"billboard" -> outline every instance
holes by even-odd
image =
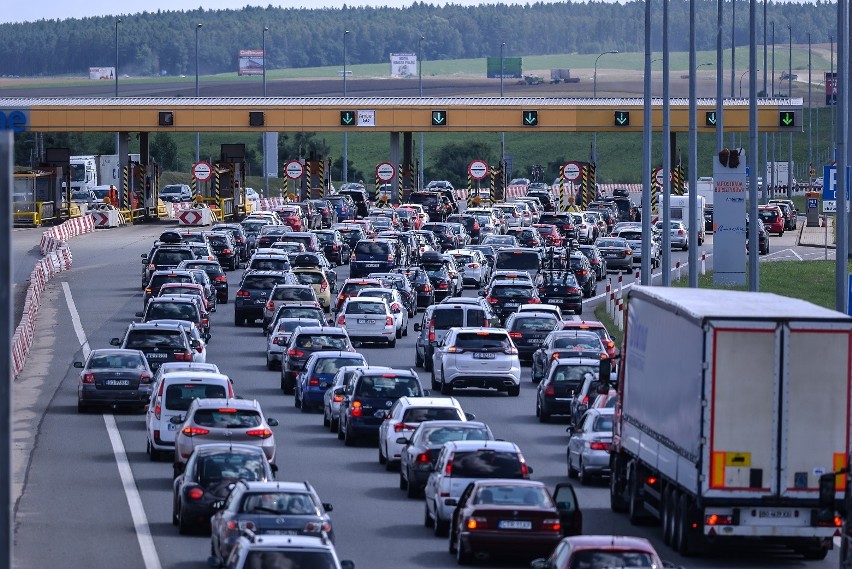
[[[391,77],[410,77],[417,74],[417,55],[413,53],[390,53],[390,71]]]
[[[239,50],[239,62],[238,75],[262,75],[264,66],[264,50]]]
[[[115,67],[89,67],[89,80],[113,80],[115,77]]]
[[[825,81],[824,81],[826,92],[826,101],[825,103],[827,106],[836,105],[837,93],[837,73],[825,72]]]
[[[522,57],[504,57],[502,60],[503,65],[502,74],[503,78],[522,78]],[[500,78],[501,76],[501,57],[487,57],[487,78]]]

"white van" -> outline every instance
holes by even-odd
[[[670,196],[670,209],[672,221],[682,221],[688,231],[690,227],[689,212],[689,194],[685,194],[681,196]],[[697,205],[695,217],[695,222],[698,232],[698,246],[702,245],[705,239],[704,220],[704,212],[706,201],[705,196],[697,195]],[[659,218],[662,219],[662,214]]]
[[[146,414],[147,451],[152,461],[156,461],[162,458],[171,458],[175,447],[176,432],[180,426],[169,421],[172,417],[185,414],[194,398],[233,398],[234,394],[231,380],[224,374],[205,371],[179,370],[162,376],[161,380],[154,386],[148,410]]]

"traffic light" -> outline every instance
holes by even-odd
[[[432,126],[447,126],[447,110],[438,110],[436,111],[432,111]]]
[[[614,122],[615,126],[624,127],[629,126],[630,122],[629,111],[615,111],[614,118]]]
[[[522,112],[522,122],[524,126],[538,126],[538,110],[527,110]]]

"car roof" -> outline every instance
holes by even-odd
[[[656,551],[650,542],[644,538],[629,536],[601,535],[578,535],[564,538],[564,541],[571,544],[571,548],[575,551],[587,549],[629,549],[642,551],[656,555]]]
[[[230,381],[230,378],[224,374],[212,371],[207,371],[188,369],[181,369],[169,373],[164,376],[169,382],[178,382],[187,381],[191,379],[204,380],[219,380]]]
[[[444,447],[449,446],[454,450],[461,451],[470,451],[482,449],[488,449],[500,451],[520,451],[519,447],[515,443],[508,441],[503,441],[494,440],[490,441],[452,441],[445,443]]]
[[[303,334],[334,333],[342,335],[347,335],[346,329],[334,326],[301,326],[293,333]]]
[[[206,443],[197,446],[193,449],[196,454],[207,454],[230,453],[235,452],[249,454],[259,454],[263,453],[263,449],[259,446],[239,443]]]
[[[306,482],[284,481],[249,481],[243,480],[242,483],[248,491],[255,492],[261,492],[275,490],[281,490],[291,492],[300,492],[311,493],[312,489]]]
[[[328,358],[349,357],[360,357],[365,360],[364,355],[357,352],[353,352],[342,350],[338,350],[330,351],[327,350],[323,351],[313,352],[309,358],[324,359]]]
[[[180,324],[163,323],[155,321],[145,323],[139,322],[131,322],[129,325],[128,330],[170,330],[184,332],[184,327]]]
[[[429,396],[419,397],[404,396],[397,400],[409,407],[415,406],[426,407],[457,408],[461,410],[461,404],[455,398],[451,397]]]
[[[260,405],[258,401],[246,399],[226,398],[199,398],[193,400],[192,404],[199,408],[209,409],[210,408],[219,408],[223,407],[240,409],[245,410],[255,410],[260,411]]]

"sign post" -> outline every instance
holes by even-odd
[[[212,166],[207,162],[202,161],[194,164],[192,168],[192,174],[195,179],[199,182],[205,182],[209,180],[212,176]]]
[[[715,154],[713,158],[714,209],[713,213],[714,229],[713,255],[714,261],[714,284],[746,285],[746,242],[747,236],[746,221],[746,202],[747,196],[745,166],[747,162],[744,152],[740,150],[739,163],[735,168],[722,164]],[[748,245],[752,251],[758,244],[752,243]]]
[[[836,213],[836,205],[837,183],[836,178],[837,170],[837,166],[824,166],[823,187],[823,213]],[[852,173],[852,168],[847,165],[846,174],[846,196],[847,214],[850,210],[850,173]]]
[[[293,181],[294,188],[292,193],[296,194],[296,180],[300,179],[304,175],[305,169],[304,164],[297,160],[289,160],[285,165],[284,169],[285,175],[288,179]]]

